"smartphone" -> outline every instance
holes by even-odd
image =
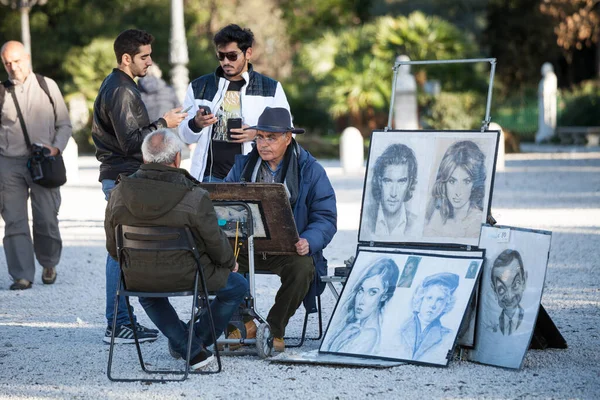
[[[186,113],[194,106],[190,106],[185,109],[179,112],[180,113]]]
[[[231,118],[227,119],[227,139],[230,140],[234,140],[231,136],[231,129],[237,129],[242,128],[242,118]]]
[[[212,112],[209,106],[203,105],[201,106],[199,106],[199,107],[201,114],[201,115],[205,116],[211,114]]]

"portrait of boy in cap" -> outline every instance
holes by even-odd
[[[424,279],[414,293],[411,301],[412,315],[401,326],[399,331],[400,337],[400,345],[407,357],[416,360],[421,360],[448,337],[454,331],[442,325],[440,318],[451,311],[456,301],[454,293],[459,284],[459,275],[452,273],[444,272],[428,276]]]

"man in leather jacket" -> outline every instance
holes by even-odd
[[[99,180],[102,184],[102,189],[107,200],[110,192],[115,186],[115,181],[119,174],[129,175],[135,172],[143,162],[141,150],[143,139],[150,133],[161,128],[176,128],[187,114],[179,112],[180,108],[172,109],[156,121],[151,122],[134,78],[144,76],[148,67],[152,64],[151,47],[154,37],[148,33],[134,28],[123,32],[115,39],[114,48],[118,66],[103,81],[94,104],[92,135],[96,150],[96,157],[101,162]],[[110,344],[111,332],[110,326],[113,318],[117,283],[119,278],[119,267],[117,262],[108,255],[106,265],[106,307],[107,329],[103,340]],[[115,334],[115,343],[134,343],[133,327],[129,325],[128,313],[124,299],[119,301],[117,322],[118,330]],[[158,331],[146,328],[136,323],[137,334],[140,341],[156,341]]]

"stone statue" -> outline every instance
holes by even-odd
[[[399,68],[395,88],[394,111],[394,129],[400,129],[413,130],[418,129],[417,87],[415,78],[410,72],[410,65],[401,65]],[[397,57],[397,61],[410,61],[409,57],[405,55],[401,55]]]
[[[557,123],[557,78],[553,70],[553,65],[547,62],[543,64],[541,69],[542,79],[539,84],[538,93],[538,107],[539,111],[538,120],[538,130],[535,137],[536,143],[548,142],[554,136]]]

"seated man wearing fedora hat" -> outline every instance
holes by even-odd
[[[256,129],[255,147],[248,155],[237,156],[233,167],[224,182],[250,182],[283,183],[286,187],[300,239],[295,245],[297,254],[293,255],[256,255],[254,260],[256,269],[268,270],[279,275],[282,283],[267,319],[274,337],[274,350],[280,352],[285,350],[283,338],[288,321],[305,298],[314,301],[318,287],[310,284],[314,279],[327,274],[327,261],[323,256],[322,252],[332,239],[337,230],[337,217],[335,193],[323,167],[305,150],[296,142],[292,135],[304,133],[303,129],[292,128],[290,112],[284,108],[273,108],[267,107],[258,119],[258,124],[246,129]],[[240,273],[248,270],[248,256],[240,255],[238,259]],[[246,325],[247,338],[251,338],[257,332],[253,321],[248,321]]]

